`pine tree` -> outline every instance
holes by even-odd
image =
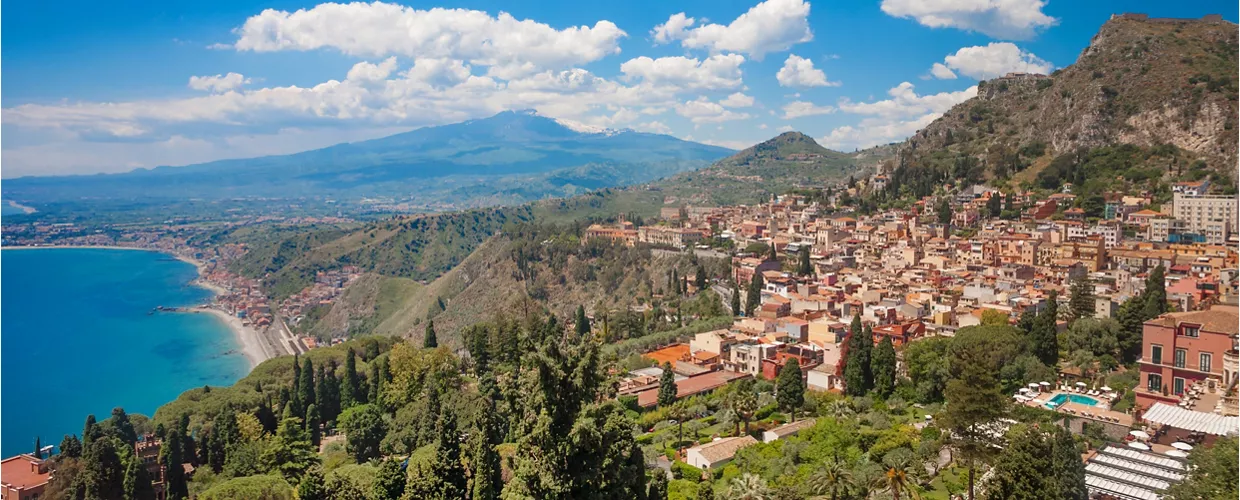
[[[996,366],[995,347],[985,330],[975,330],[967,333],[961,331],[952,341],[949,372],[950,376],[945,389],[946,409],[940,414],[941,426],[953,434],[953,445],[958,451],[968,468],[969,498],[973,498],[977,464],[995,452],[991,424],[1006,415],[1008,399],[1002,391],[998,374],[1000,367]]]
[[[308,431],[311,445],[317,449],[320,444],[322,431],[320,413],[316,404],[311,404],[307,410],[306,426]]]
[[[792,422],[796,422],[796,412],[804,403],[805,384],[797,358],[790,358],[780,370],[777,375],[776,388],[776,398],[780,408],[790,414]]]
[[[124,409],[120,407],[117,407],[112,410],[111,417],[111,426],[117,438],[128,445],[133,446],[137,441],[138,437],[134,427]]]
[[[578,339],[588,337],[591,331],[591,326],[583,306],[579,305],[576,311],[574,322],[575,332]]]
[[[891,337],[885,336],[872,353],[871,368],[874,390],[885,397],[891,394],[895,387],[896,363],[897,365],[896,354]]]
[[[154,500],[156,497],[151,478],[144,463],[136,457],[132,457],[129,462],[126,468],[123,480],[124,494],[125,500]]]
[[[360,388],[356,366],[356,354],[350,346],[346,351],[345,370],[341,385],[341,393],[340,397],[341,405],[340,409],[343,410],[360,403],[364,396],[360,394]]]
[[[321,467],[316,465],[309,468],[302,477],[297,487],[297,500],[327,500],[329,496],[324,483],[324,475]]]
[[[872,346],[872,336],[868,333],[868,329],[863,329],[859,315],[855,315],[850,327],[850,331],[846,344],[844,375],[845,390],[848,395],[859,396],[866,394],[870,388],[870,384],[872,380],[870,354]]]
[[[415,498],[433,500],[445,500],[466,498],[468,494],[466,473],[460,457],[460,437],[455,426],[455,417],[449,409],[440,415],[437,432],[438,437],[435,457],[429,465],[419,467],[412,473],[406,486],[406,495]]]
[[[308,468],[317,462],[317,455],[304,428],[300,418],[295,416],[289,411],[285,411],[272,444],[263,452],[262,461],[269,470],[281,473],[289,482],[298,481]]]
[[[764,287],[764,280],[761,272],[755,270],[747,291],[746,298],[745,315],[752,317],[755,311],[761,303],[761,292]]]
[[[470,455],[469,462],[471,466],[471,499],[476,500],[496,500],[503,486],[502,478],[501,459],[495,447],[503,441],[497,409],[497,401],[500,397],[495,381],[494,374],[488,374],[479,381],[479,391],[482,396],[482,409],[475,420],[471,440]]]
[[[424,332],[423,347],[429,349],[437,348],[438,346],[437,336],[434,327],[433,320],[427,322],[428,323]]]
[[[81,458],[83,451],[83,446],[79,439],[75,436],[65,435],[58,447],[60,451],[59,456],[67,458]]]
[[[1051,366],[1056,366],[1058,359],[1058,345],[1056,320],[1058,312],[1058,296],[1056,291],[1052,290],[1047,296],[1046,305],[1036,318],[1030,336],[1030,346],[1033,354],[1044,364]]]
[[[1143,296],[1145,300],[1144,314],[1145,320],[1154,318],[1168,311],[1165,283],[1165,269],[1161,264],[1150,273],[1147,279]]]
[[[670,363],[664,363],[663,370],[660,380],[660,384],[658,392],[657,403],[659,407],[669,407],[675,403],[677,399],[678,391],[672,367]]]
[[[401,469],[400,463],[394,459],[384,459],[380,464],[372,487],[371,500],[399,500],[405,492],[406,480],[405,473]]]
[[[298,391],[299,404],[307,408],[316,404],[314,373],[314,368],[311,359],[305,356],[300,374],[300,381]]]
[[[112,439],[99,438],[93,440],[87,448],[83,459],[84,467],[82,474],[85,480],[85,497],[94,500],[123,500],[124,486],[124,467],[115,447]],[[174,490],[170,490],[168,499],[184,498],[184,494],[179,497],[173,496]]]
[[[744,313],[741,309],[740,296],[740,292],[734,280],[731,289],[731,311],[733,316],[740,316]]]
[[[1093,317],[1095,310],[1095,299],[1093,291],[1093,283],[1086,274],[1072,281],[1070,289],[1071,297],[1070,296],[1069,306],[1073,320],[1084,318]]]

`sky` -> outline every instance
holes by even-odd
[[[198,2],[68,0],[64,2],[9,2],[0,21],[0,74],[0,177],[88,174],[296,152],[527,108],[584,127],[627,128],[740,149],[790,130],[802,131],[826,147],[846,151],[902,140],[976,92],[976,82],[1015,71],[1049,73],[1072,63],[1111,14],[1141,12],[1160,17],[1197,17],[1215,12],[1235,23],[1238,9],[1235,1],[903,0],[746,0],[584,2],[560,0],[369,3],[261,2],[230,0]]]

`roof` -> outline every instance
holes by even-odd
[[[1154,403],[1142,418],[1147,422],[1169,426],[1179,429],[1206,433],[1220,436],[1237,435],[1237,428],[1240,428],[1240,417],[1226,417],[1214,414],[1189,410],[1161,403]]]
[[[673,344],[673,345],[657,350],[646,353],[642,356],[661,365],[665,363],[672,363],[679,360],[684,359],[689,355],[689,346],[686,344]]]
[[[1228,310],[1216,308],[1211,310],[1201,311],[1167,313],[1146,322],[1148,324],[1172,328],[1184,322],[1201,325],[1204,331],[1234,335],[1240,332],[1240,315]]]
[[[30,455],[22,454],[5,459],[0,464],[0,482],[7,487],[15,489],[29,489],[45,484],[49,481],[50,474],[45,468],[40,471],[43,461]]]
[[[693,376],[676,381],[678,399],[684,398],[720,387],[734,380],[750,377],[749,374],[726,371],[716,371]],[[654,387],[638,393],[638,404],[642,407],[653,407],[657,404],[658,388]]]
[[[758,443],[758,441],[751,436],[746,435],[741,437],[724,438],[713,441],[709,443],[690,448],[688,451],[696,451],[711,464],[732,458],[739,449]]]
[[[810,418],[799,421],[786,424],[767,430],[766,432],[775,434],[779,438],[795,434],[804,429],[814,426],[817,420]]]

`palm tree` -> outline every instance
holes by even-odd
[[[756,394],[746,386],[741,386],[733,395],[730,402],[733,411],[737,416],[740,421],[744,423],[744,430],[745,434],[749,434],[749,423],[759,408],[758,399]]]
[[[914,482],[911,476],[911,452],[905,449],[898,449],[891,452],[884,457],[885,471],[883,478],[884,489],[891,492],[893,500],[899,500],[902,492],[906,493],[915,500],[920,500],[920,495],[914,487]]]
[[[837,419],[847,418],[853,414],[853,410],[847,401],[842,399],[838,399],[829,403],[827,409],[827,413]]]
[[[669,408],[668,417],[677,422],[678,430],[677,448],[679,449],[682,445],[683,441],[683,426],[685,421],[693,416],[692,415],[683,400]]]
[[[851,476],[846,464],[837,456],[833,457],[823,462],[822,467],[811,476],[810,483],[812,490],[816,495],[828,497],[832,500],[838,500],[841,494],[846,492]]]
[[[727,491],[728,498],[732,500],[769,500],[771,497],[770,490],[765,481],[759,476],[750,473],[746,473],[741,476],[733,479]]]

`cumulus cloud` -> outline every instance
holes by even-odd
[[[871,118],[864,119],[856,126],[846,125],[834,129],[825,136],[816,140],[824,147],[839,150],[844,150],[854,148],[860,149],[900,141],[910,136],[927,126],[941,115],[941,113],[928,113],[921,116],[906,120],[891,121],[887,119]]]
[[[739,67],[745,60],[744,56],[737,54],[717,54],[703,60],[678,56],[654,59],[644,56],[628,60],[620,66],[620,71],[630,78],[639,79],[657,85],[663,84],[692,89],[718,90],[735,88],[742,85],[742,72]]]
[[[669,135],[672,133],[672,129],[668,126],[660,121],[655,120],[649,122],[639,123],[631,127],[636,131],[652,133]]]
[[[789,132],[794,130],[793,126],[787,125],[783,125],[778,128],[777,131],[782,133],[785,132]]]
[[[251,83],[251,80],[238,73],[230,72],[224,75],[204,76],[190,76],[188,86],[192,89],[213,92],[224,92],[236,89],[243,85]]]
[[[477,10],[436,8],[424,10],[384,2],[326,3],[292,12],[270,8],[249,18],[235,30],[239,37],[230,47],[240,51],[270,52],[279,51],[305,51],[329,48],[358,57],[381,57],[393,55],[421,58],[457,59],[488,67],[492,75],[512,77],[533,73],[543,69],[557,69],[595,61],[620,52],[618,41],[627,34],[610,21],[600,20],[592,26],[578,26],[560,29],[528,19],[519,20],[504,12],[496,16]]]
[[[783,66],[777,73],[777,80],[782,87],[798,87],[839,86],[839,82],[830,82],[822,70],[814,68],[812,60],[800,57],[794,54],[790,54]]]
[[[677,114],[688,119],[697,126],[706,123],[717,123],[751,118],[748,113],[739,113],[728,109],[719,103],[713,102],[705,97],[699,97],[699,99],[677,103],[674,107]]]
[[[831,106],[819,106],[810,102],[802,101],[794,101],[783,106],[783,119],[792,119],[801,117],[828,114],[836,112],[836,108]]]
[[[719,103],[726,107],[733,108],[750,107],[754,105],[755,99],[751,96],[746,95],[740,92],[737,92],[730,95]]]
[[[982,33],[993,38],[1012,40],[1027,40],[1036,36],[1040,31],[1056,24],[1056,19],[1041,12],[1047,2],[1043,0],[883,0],[881,8],[884,13],[894,17],[914,19],[920,24],[933,28],[947,27]]]
[[[866,103],[856,103],[846,99],[841,99],[838,106],[841,111],[854,114],[871,115],[887,118],[895,118],[924,115],[928,113],[936,113],[941,114],[957,104],[975,96],[977,92],[977,87],[973,86],[961,91],[951,92],[945,92],[929,95],[918,95],[914,89],[914,85],[908,82],[904,82],[888,91],[889,99]]]
[[[810,4],[802,0],[767,0],[758,4],[726,25],[716,24],[705,24],[693,27],[695,20],[682,13],[672,15],[666,23],[656,26],[652,33],[656,42],[663,43],[679,40],[682,46],[691,49],[703,49],[715,52],[738,52],[747,54],[756,60],[761,60],[765,54],[786,50],[796,44],[811,41],[813,36],[808,23]]]
[[[349,81],[371,83],[386,80],[396,68],[397,62],[395,57],[390,57],[380,63],[362,62],[356,63],[348,72],[345,79]]]
[[[1007,42],[994,42],[984,46],[963,47],[953,54],[945,57],[944,63],[935,63],[930,72],[934,77],[942,79],[954,79],[958,73],[980,80],[998,77],[1013,72],[1048,74],[1054,69],[1053,65],[1031,53],[1023,50],[1014,44]]]

